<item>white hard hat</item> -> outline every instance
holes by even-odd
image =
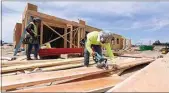
[[[110,42],[113,38],[113,34],[110,32],[103,32],[103,30],[100,34],[100,42],[102,43],[106,43]]]

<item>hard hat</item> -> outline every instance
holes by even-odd
[[[37,23],[41,22],[41,19],[40,18],[33,18],[33,22],[39,22]]]
[[[100,42],[103,43],[108,43],[109,42],[114,38],[112,33],[110,32],[101,32],[100,35]]]

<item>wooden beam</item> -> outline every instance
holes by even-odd
[[[84,25],[78,24],[80,23],[70,21],[63,19],[53,16],[42,13],[34,11],[28,10],[27,11],[29,14],[43,18],[44,18],[55,21],[56,22],[60,22],[66,24],[71,24],[71,25],[84,27]]]
[[[29,89],[14,91],[15,92],[103,92],[107,89],[109,89],[119,83],[123,81],[123,79],[118,76],[113,76],[111,77],[106,77],[94,79],[82,81],[69,83],[62,84],[50,86],[44,87],[39,88]]]
[[[77,35],[78,38],[77,43],[78,48],[80,48],[80,36],[82,28],[80,28],[77,33],[78,33],[78,37]]]
[[[64,48],[67,48],[67,40],[66,42],[67,38],[67,33],[66,35],[67,31],[67,27],[65,27],[64,30]]]
[[[41,22],[40,35],[40,45],[44,44],[43,43],[43,22]]]
[[[65,28],[66,26],[67,25],[56,23],[58,22],[53,22],[43,21],[50,26],[62,28]]]
[[[73,28],[72,25],[69,26],[70,30],[70,40],[69,45],[70,43],[70,48],[72,48],[72,43],[73,45],[72,41],[72,37],[73,39],[72,34],[73,34],[72,31]]]

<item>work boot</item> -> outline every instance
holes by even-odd
[[[36,55],[34,55],[34,59],[37,60],[38,60],[38,56]]]
[[[89,67],[89,65],[84,65],[85,67]]]
[[[27,58],[27,60],[33,60],[31,58]]]
[[[36,58],[35,56],[35,60],[38,60],[37,56]]]

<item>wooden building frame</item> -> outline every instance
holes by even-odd
[[[94,30],[97,31],[101,31],[101,29],[96,28],[89,26],[87,26],[83,20],[79,20],[79,23],[77,22],[67,20],[63,19],[53,16],[38,12],[37,6],[32,4],[28,3],[26,7],[22,16],[22,32],[23,32],[25,28],[28,24],[27,23],[30,17],[31,16],[40,18],[42,21],[40,27],[38,27],[39,29],[40,30],[38,36],[39,34],[40,44],[41,46],[47,44],[47,43],[51,43],[61,38],[64,40],[63,44],[64,44],[62,48],[79,48],[81,47],[79,43],[81,39],[85,38],[86,28],[88,32],[90,32]],[[45,32],[44,27],[45,26],[56,35],[58,35],[58,37],[53,38],[53,39],[46,42],[44,40],[44,35],[45,37],[44,30]],[[51,27],[63,28],[64,29],[64,33],[62,34],[58,33],[58,31]],[[57,48],[56,46],[55,48]]]

